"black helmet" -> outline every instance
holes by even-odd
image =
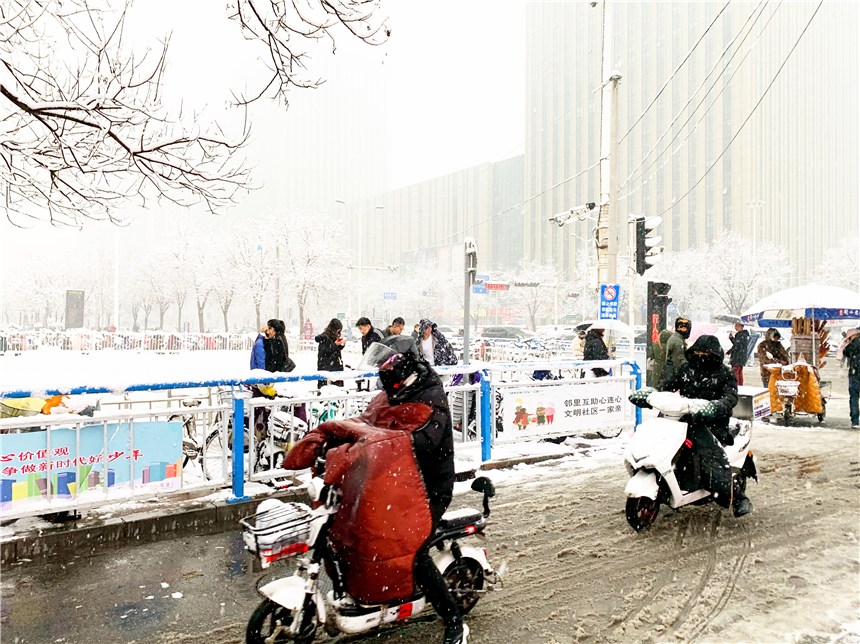
[[[675,321],[674,326],[676,332],[686,339],[689,338],[691,331],[691,322],[687,319],[682,317],[678,317]]]
[[[359,371],[370,369],[378,369],[380,379],[391,404],[396,404],[405,396],[408,389],[417,379],[416,371],[421,360],[417,345],[410,337],[399,335],[392,335],[379,342],[372,343],[364,355],[358,367]]]

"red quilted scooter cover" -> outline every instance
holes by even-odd
[[[383,392],[374,398],[364,413],[358,418],[324,423],[310,432],[289,451],[284,467],[288,469],[302,469],[311,466],[322,443],[335,447],[327,452],[324,481],[342,489],[343,499],[330,531],[330,541],[340,563],[347,592],[358,601],[366,604],[385,603],[414,595],[413,563],[415,555],[430,534],[432,521],[425,489],[412,448],[411,432],[425,424],[433,411],[424,403],[404,403],[393,407],[389,405],[387,395]]]

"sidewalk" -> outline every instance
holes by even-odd
[[[20,519],[0,530],[0,571],[7,571],[13,566],[45,563],[59,557],[66,559],[94,556],[132,544],[160,541],[194,535],[219,533],[238,529],[239,520],[254,513],[258,504],[265,498],[275,498],[285,501],[309,503],[310,499],[304,486],[276,490],[265,485],[245,483],[245,492],[249,500],[229,503],[230,490],[209,491],[176,495],[152,502],[132,501],[111,506],[100,511],[83,511],[79,519],[53,524],[39,518]],[[519,464],[531,464],[565,457],[574,453],[574,447],[534,441],[525,443],[496,445],[493,450],[496,458],[482,464],[479,444],[458,445],[455,461],[458,481],[470,480],[480,471],[512,467]]]

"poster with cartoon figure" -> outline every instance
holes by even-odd
[[[513,436],[567,433],[571,435],[613,427],[632,425],[633,413],[627,400],[628,387],[626,382],[590,380],[583,382],[567,383],[538,387],[518,387],[506,389],[503,405],[503,422],[506,430],[513,430]]]

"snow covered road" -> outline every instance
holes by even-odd
[[[678,513],[663,510],[652,530],[637,535],[625,524],[623,489],[627,478],[620,456],[625,438],[583,443],[577,455],[561,460],[491,472],[498,485],[489,535],[483,543],[496,567],[506,568],[506,590],[484,597],[469,617],[474,643],[673,642],[860,642],[858,615],[860,579],[860,434],[847,430],[756,427],[753,443],[761,473],[759,484],[748,489],[756,512],[740,520],[712,506],[689,507]],[[237,532],[123,548],[111,554],[12,571],[2,578],[2,642],[144,642],[169,644],[221,644],[244,641],[244,627],[258,599],[253,589],[260,575],[244,569],[241,539]],[[436,620],[425,619],[364,638],[342,638],[337,641],[417,644],[441,640],[441,627]],[[455,497],[454,508],[477,503],[476,496],[463,493]]]

